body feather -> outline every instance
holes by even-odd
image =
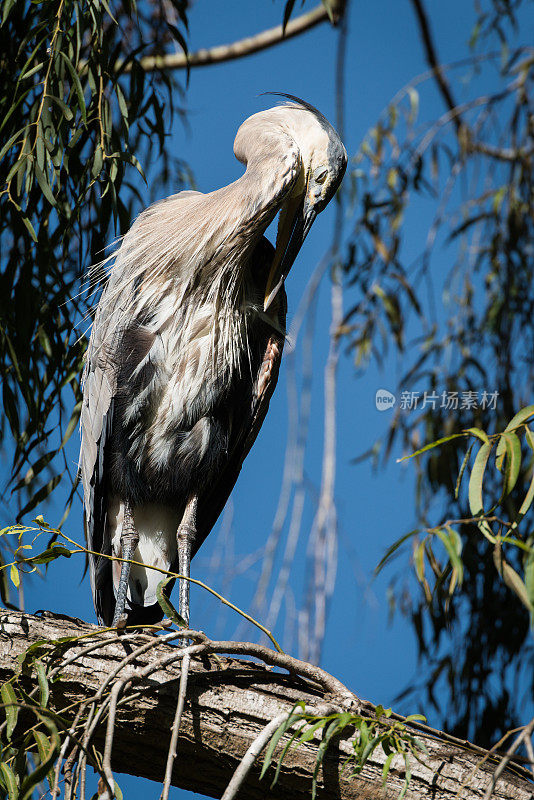
[[[141,538],[133,560],[170,570],[176,563],[176,531],[189,496],[195,492],[199,496],[198,532],[194,547],[195,552],[214,525],[236,481],[243,460],[259,430],[276,380],[283,344],[285,321],[285,293],[268,316],[261,311],[263,294],[274,251],[265,237],[257,237],[241,270],[241,282],[232,288],[232,303],[228,302],[230,279],[204,292],[190,280],[185,293],[182,281],[159,274],[160,290],[154,276],[139,270],[130,257],[128,234],[119,252],[96,313],[86,361],[81,426],[82,438],[81,469],[85,501],[85,522],[88,547],[103,556],[90,556],[90,572],[95,607],[100,621],[110,625],[121,566],[105,556],[119,556],[125,498],[133,504],[134,522]],[[130,619],[144,622],[162,617],[154,592],[162,574],[133,565],[129,581],[128,604]],[[153,222],[157,209],[168,211],[162,203],[145,213]],[[188,202],[178,194],[175,199],[175,209]]]

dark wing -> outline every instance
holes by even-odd
[[[107,519],[106,448],[111,436],[113,412],[117,387],[119,339],[132,303],[133,285],[119,287],[120,274],[113,271],[98,306],[87,351],[83,379],[83,398],[80,422],[81,432],[80,469],[84,495],[84,519],[87,548],[97,553],[111,555],[111,543],[108,532]],[[112,562],[107,558],[89,554],[89,566],[91,585],[96,613],[101,623],[112,616],[114,604],[113,583],[111,573]]]
[[[257,321],[256,335],[259,340],[258,355],[252,364],[255,373],[251,404],[234,424],[228,448],[229,458],[216,483],[199,496],[197,516],[197,535],[194,545],[192,555],[196,553],[218,519],[238,478],[243,462],[255,441],[268,411],[270,400],[277,383],[283,348],[287,307],[286,294],[283,286],[278,294],[277,315],[278,330],[264,321]],[[269,245],[270,263],[274,249]]]

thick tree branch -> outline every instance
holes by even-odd
[[[123,688],[111,691],[115,724],[110,764],[115,773],[123,772],[163,781],[182,670],[175,654],[185,651],[163,642],[149,648],[147,634],[121,637],[75,621],[43,618],[6,611],[0,615],[0,681],[5,681],[21,668],[18,658],[33,642],[69,636],[85,636],[62,656],[61,679],[51,684],[50,708],[62,712],[71,730],[79,703],[97,694],[105,701],[117,677]],[[196,633],[196,644],[190,646],[191,660],[187,694],[178,737],[177,756],[172,773],[172,784],[220,798],[244,755],[272,719],[288,713],[297,701],[303,700],[309,710],[329,707],[347,707],[348,691],[335,679],[325,683],[324,673],[308,664],[308,678],[302,677],[305,668],[297,661],[256,645],[249,650],[258,657],[294,670],[287,675],[247,661],[230,658],[214,659],[210,652],[213,643]],[[424,763],[411,759],[412,778],[406,796],[407,800],[452,800],[459,794],[463,800],[481,800],[491,784],[497,759],[482,762],[484,752],[465,743],[452,744],[450,737],[420,727],[413,730],[425,743],[429,754],[420,756]],[[318,796],[343,800],[395,800],[405,780],[403,759],[393,760],[386,787],[382,787],[383,754],[378,749],[357,777],[341,767],[351,748],[350,738],[333,741],[323,763]],[[274,771],[271,767],[263,781],[259,780],[262,756],[254,764],[238,796],[251,799],[288,797],[309,800],[312,776],[320,735],[311,741],[289,750],[274,789],[269,788]],[[499,777],[492,795],[496,800],[528,800],[532,795],[532,785],[521,771],[506,771]],[[106,731],[105,714],[95,729],[94,742],[102,752]],[[213,650],[247,652],[247,645],[219,641]],[[371,715],[371,704],[359,702],[354,706]],[[134,686],[134,694],[127,695],[128,683]],[[138,647],[134,660],[127,655]],[[29,676],[26,692],[32,689]]]
[[[329,19],[327,11],[323,5],[319,4],[316,8],[288,22],[284,33],[282,24],[229,44],[220,45],[209,49],[202,49],[189,54],[177,53],[143,57],[138,62],[144,71],[149,72],[159,69],[172,70],[206,66],[241,58],[269,48],[297,36],[323,22]],[[126,73],[131,70],[130,62],[125,69]],[[121,68],[119,63],[117,69]]]

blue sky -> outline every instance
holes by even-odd
[[[375,393],[380,387],[394,391],[399,376],[394,361],[382,373],[373,366],[357,377],[349,354],[340,359],[338,394],[338,454],[336,493],[340,525],[339,554],[336,585],[330,606],[321,664],[364,698],[388,706],[414,677],[418,668],[413,633],[399,616],[389,625],[387,591],[391,571],[372,581],[372,572],[388,545],[413,527],[414,470],[394,461],[403,453],[395,451],[387,466],[374,473],[369,462],[353,465],[350,460],[368,449],[387,429],[391,412],[376,410]],[[323,25],[279,47],[227,64],[192,70],[184,101],[189,126],[177,120],[166,145],[190,164],[199,190],[207,191],[232,182],[243,170],[232,154],[232,144],[238,125],[248,116],[275,103],[273,98],[261,96],[262,91],[282,91],[305,98],[334,122],[334,68],[337,34],[329,25]],[[249,609],[260,567],[259,560],[229,580],[228,567],[261,550],[271,528],[281,484],[287,428],[287,384],[284,366],[266,423],[246,463],[232,497],[232,532],[224,541],[215,529],[193,563],[191,573],[227,595],[242,608]],[[398,89],[426,67],[410,4],[405,0],[379,0],[369,3],[352,2],[346,72],[346,149],[353,156],[367,131]],[[190,12],[190,50],[230,42],[281,22],[283,3],[206,0],[194,4]],[[73,560],[52,566],[44,580],[30,580],[25,587],[26,610],[45,608],[95,621],[88,580],[82,580],[83,563]],[[327,353],[330,318],[329,281],[324,279],[318,301],[313,350],[313,385],[310,435],[306,459],[306,472],[311,484],[318,486],[321,472],[323,401],[322,376]],[[463,56],[474,18],[471,3],[460,0],[427,2],[442,59],[445,63]],[[332,206],[317,219],[286,284],[291,319],[313,269],[331,243],[333,214]],[[192,591],[192,624],[213,636],[236,635],[238,619]],[[424,221],[427,211],[421,203],[408,226],[405,247],[415,257],[421,250],[426,232],[416,217]],[[124,777],[118,781],[131,799],[158,790],[137,779]],[[74,538],[82,538],[81,506],[76,504],[64,530]],[[299,543],[293,580],[297,602],[306,552],[304,540]],[[442,112],[441,100],[429,91],[424,96],[423,116],[428,117]],[[304,511],[303,538],[314,514],[309,497]],[[57,505],[45,515],[52,525],[62,514],[60,496]],[[437,269],[450,267],[446,253],[437,252]],[[285,637],[283,616],[273,631],[281,640]],[[70,442],[71,461],[77,461],[77,441]],[[397,710],[407,713],[423,710],[399,704]],[[255,637],[254,630],[238,629],[243,638]],[[173,790],[175,798],[192,794]],[[356,300],[348,291],[345,304]],[[344,233],[351,229],[347,218]]]

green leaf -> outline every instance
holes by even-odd
[[[45,777],[49,776],[52,767],[60,751],[61,743],[56,726],[51,719],[41,714],[37,714],[38,718],[48,729],[50,737],[47,743],[44,755],[36,769],[27,775],[22,782],[19,800],[29,800],[34,792],[36,787]]]
[[[55,207],[56,205],[56,200],[52,192],[46,175],[41,169],[37,162],[35,165],[35,175],[39,186],[44,196],[50,204]]]
[[[280,755],[275,772],[273,779],[270,785],[270,788],[273,788],[277,782],[282,764],[284,760],[286,755],[290,748],[295,742],[299,735],[300,731],[297,729],[292,735],[289,740],[284,747]]]
[[[455,499],[458,499],[460,486],[465,469],[467,465],[473,449],[475,443],[473,441],[467,450],[462,463],[457,480],[455,488]]]
[[[393,751],[387,757],[384,763],[382,773],[382,785],[385,786],[387,781],[387,779],[392,760],[395,754]]]
[[[403,457],[399,459],[397,459],[397,463],[413,458],[421,454],[437,447],[444,443],[451,441],[458,438],[464,437],[469,434],[465,432],[458,433],[446,436],[426,445],[422,448],[409,455]]]
[[[7,738],[10,739],[16,726],[19,710],[17,698],[15,692],[11,683],[7,682],[2,685],[0,692],[1,698],[4,706],[7,724],[6,729]]]
[[[31,222],[26,216],[22,216],[21,218],[23,223],[27,229],[30,235],[34,242],[37,242],[37,235],[33,226]]]
[[[15,142],[20,138],[21,134],[23,134],[26,129],[21,127],[16,133],[12,135],[4,145],[0,151],[0,162]]]
[[[490,440],[486,433],[481,429],[477,427],[470,427],[472,428],[465,429],[465,433],[471,434],[486,444],[490,443]]]
[[[460,557],[462,549],[462,542],[458,533],[451,528],[447,526],[445,531],[441,529],[437,529],[435,533],[443,544],[447,552],[452,567],[456,570],[458,583],[461,584],[463,580],[463,563]]]
[[[4,0],[2,14],[2,25],[5,23],[12,8],[15,2],[15,0]]]
[[[93,159],[93,163],[91,171],[92,178],[97,178],[100,174],[102,170],[103,162],[103,152],[102,148],[99,144],[95,151]]]
[[[42,707],[46,709],[49,698],[49,687],[44,664],[40,660],[36,660],[34,664],[36,670],[40,692],[40,702]]]
[[[46,499],[58,484],[60,481],[63,473],[60,475],[56,475],[32,497],[19,513],[18,518],[22,518],[25,514],[32,510],[40,503]]]
[[[174,38],[180,45],[186,57],[188,52],[187,43],[183,35],[178,28],[174,25],[167,21],[166,20],[167,27],[172,34]]]
[[[47,466],[56,454],[56,450],[47,453],[40,457],[27,471],[24,477],[15,485],[14,490],[15,491],[32,483],[37,475]]]
[[[45,168],[45,148],[42,130],[41,126],[39,124],[38,132],[36,138],[35,144],[36,158],[37,165],[41,171]]]
[[[385,565],[399,548],[410,538],[420,533],[420,529],[418,528],[412,530],[394,542],[387,550],[385,554],[375,569],[374,574],[378,575]]]
[[[59,53],[63,59],[70,73],[78,101],[78,105],[83,122],[86,123],[87,118],[86,111],[86,107],[83,89],[79,77],[78,72],[65,52],[60,50]]]
[[[505,493],[508,494],[513,490],[519,476],[521,465],[521,445],[518,437],[515,433],[509,432],[502,435],[501,440],[505,440],[506,458],[505,483]]]
[[[26,167],[27,163],[27,157],[23,155],[18,158],[18,159],[12,166],[9,171],[5,181],[6,185],[8,185],[18,172]]]
[[[291,714],[287,719],[283,721],[273,734],[266,751],[262,768],[260,775],[260,780],[263,778],[272,760],[273,754],[280,739],[284,734],[285,732],[296,719],[300,718],[300,715]]]
[[[312,779],[312,799],[314,800],[316,794],[318,774],[324,758],[327,749],[332,738],[340,728],[339,719],[335,718],[330,724],[326,730],[322,740],[318,748],[314,768]]]
[[[20,577],[19,572],[16,566],[17,565],[12,564],[10,568],[10,576],[12,581],[16,588],[19,588],[20,584]]]
[[[131,153],[129,160],[131,164],[135,167],[145,182],[146,183],[147,182],[145,174],[141,165],[141,164],[137,158],[137,157],[132,154]]]
[[[326,717],[316,721],[316,722],[305,727],[300,737],[299,742],[300,743],[311,741],[317,731],[325,727],[328,721],[328,717]]]
[[[503,556],[500,546],[494,547],[494,562],[497,569],[506,584],[516,595],[532,615],[534,612],[534,607],[531,603],[528,591],[525,584],[519,575],[506,560]]]
[[[72,121],[74,115],[72,111],[62,99],[56,96],[47,93],[47,100],[53,103],[58,106],[62,113],[64,117],[68,122]]]
[[[187,625],[184,619],[180,616],[171,602],[164,592],[165,588],[170,582],[176,580],[170,576],[161,581],[157,586],[156,591],[156,596],[159,604],[165,615],[181,628],[187,628]]]
[[[507,432],[516,428],[525,423],[529,418],[534,416],[534,404],[522,408],[516,415],[515,415],[507,426],[504,432]]]
[[[484,474],[492,448],[492,443],[486,443],[481,446],[477,454],[472,470],[469,483],[468,499],[471,512],[474,517],[478,517],[484,513],[482,494],[482,487]],[[495,538],[488,523],[483,519],[478,524],[479,529],[490,541],[495,542]]]
[[[337,0],[322,0],[322,3],[326,10],[329,18],[330,23],[333,25],[337,24],[339,17],[342,12],[342,4],[338,3]]]
[[[414,552],[414,562],[417,579],[422,583],[424,579],[424,560],[426,539],[425,539],[417,545]]]
[[[381,736],[376,736],[369,741],[363,751],[360,758],[360,765],[362,769],[363,767],[374,751],[381,740]]]
[[[411,722],[418,721],[425,723],[427,722],[427,718],[424,715],[420,714],[411,714],[406,717],[406,721],[407,723]]]
[[[26,80],[31,77],[42,69],[44,65],[44,62],[40,62],[36,64],[30,69],[21,71],[19,76],[19,80]]]
[[[7,763],[3,762],[0,765],[0,770],[5,787],[7,788],[9,800],[19,800],[18,784],[17,783],[16,777],[11,768]]]
[[[521,601],[532,615],[534,612],[534,607],[530,600],[529,593],[524,582],[516,571],[503,559],[502,568],[502,575],[505,582]]]
[[[51,745],[49,738],[41,731],[33,731],[33,735],[35,739],[38,748],[39,756],[41,763],[46,762]],[[54,771],[52,768],[47,775],[47,779],[51,790],[54,784],[55,778]]]
[[[406,753],[404,757],[405,763],[405,781],[398,798],[398,800],[403,800],[410,783],[411,777],[411,772],[409,759],[409,755]]]
[[[40,565],[49,563],[61,557],[65,557],[70,558],[72,554],[70,550],[63,545],[58,543],[54,543],[42,552],[34,556],[31,556],[25,559],[25,562],[34,565]]]
[[[72,434],[76,429],[78,425],[82,404],[82,400],[80,400],[74,407],[68,424],[62,439],[60,447],[61,448],[65,447],[64,446],[70,438]]]

